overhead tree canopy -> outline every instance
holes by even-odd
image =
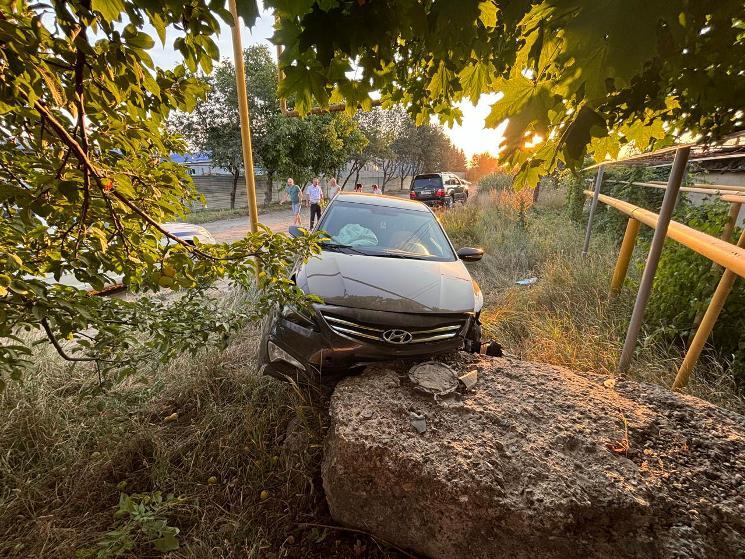
[[[576,167],[587,152],[597,160],[615,156],[624,144],[642,150],[660,146],[686,132],[710,141],[745,128],[742,112],[745,84],[741,61],[745,60],[745,4],[740,0],[495,0],[477,1],[447,0],[437,1],[267,0],[264,5],[273,8],[278,18],[274,41],[285,46],[279,65],[286,77],[280,84],[281,94],[295,96],[300,112],[316,104],[345,101],[350,107],[367,106],[372,91],[380,92],[384,105],[402,102],[421,125],[435,114],[444,122],[458,121],[462,115],[456,104],[464,98],[476,102],[482,94],[501,92],[485,123],[493,128],[508,118],[503,155],[520,169],[517,184],[535,184],[539,175],[549,172],[561,161]],[[548,140],[527,149],[524,142],[537,134]]]

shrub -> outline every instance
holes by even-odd
[[[480,193],[484,193],[496,191],[502,191],[511,189],[514,176],[512,174],[501,172],[495,172],[482,177],[478,182],[478,190]]]
[[[679,243],[667,242],[661,256],[647,313],[647,322],[651,325],[653,335],[682,345],[692,331],[696,314],[705,310],[722,273],[721,267],[713,268],[711,261]],[[710,349],[725,359],[733,359],[736,379],[740,386],[745,386],[745,283],[737,280],[721,313],[712,333]],[[726,203],[716,201],[695,205],[683,198],[674,215],[675,220],[716,237],[720,236],[727,218],[728,208]]]

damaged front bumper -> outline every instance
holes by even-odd
[[[405,358],[412,358],[464,349],[471,343],[468,334],[479,319],[474,313],[430,314],[403,313],[367,310],[327,305],[314,305],[312,316],[286,309],[272,313],[265,321],[259,353],[261,372],[280,378],[311,378],[330,379],[337,378],[356,368],[377,362]]]

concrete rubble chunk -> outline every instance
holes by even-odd
[[[634,557],[707,558],[744,557],[745,538],[745,417],[661,387],[619,379],[609,387],[605,377],[511,359],[462,354],[448,362],[458,376],[478,368],[478,383],[460,398],[459,407],[444,406],[399,378],[407,374],[404,366],[377,366],[339,383],[331,400],[331,427],[325,443],[323,482],[331,513],[336,522],[374,534],[403,548],[431,558],[630,558]],[[421,434],[411,426],[411,410],[426,417],[427,430]],[[375,418],[362,420],[359,410],[368,408],[375,401]]]
[[[459,381],[463,384],[466,390],[470,390],[475,386],[478,381],[478,370],[472,370],[458,377]]]
[[[428,361],[423,363],[413,366],[408,373],[409,378],[417,390],[438,396],[443,396],[454,392],[458,386],[458,378],[456,372],[446,364],[433,361]]]

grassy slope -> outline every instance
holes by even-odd
[[[155,510],[154,516],[180,529],[181,547],[167,557],[201,558],[236,557],[395,557],[380,543],[358,534],[304,525],[308,523],[329,523],[321,491],[319,468],[327,395],[314,393],[256,376],[254,360],[258,331],[250,328],[224,352],[210,352],[196,358],[184,357],[160,370],[154,378],[129,378],[101,393],[91,369],[66,365],[49,353],[39,354],[39,367],[0,396],[0,557],[74,557],[77,550],[105,551],[98,543],[133,544],[124,557],[160,556],[136,522],[114,515],[121,491],[130,494],[159,492],[176,496]],[[614,239],[595,236],[590,258],[580,256],[582,232],[563,217],[556,194],[544,193],[540,207],[529,211],[521,227],[518,213],[488,199],[444,213],[443,221],[457,244],[482,244],[489,252],[483,261],[469,267],[482,286],[486,299],[484,318],[486,335],[501,341],[508,351],[521,357],[612,374],[634,294],[628,289],[615,302],[608,302],[607,288],[615,256]],[[641,348],[631,376],[668,385],[672,379],[677,352],[648,341]],[[719,384],[702,382],[698,373],[691,392],[736,409],[743,409],[724,371],[714,371]],[[536,275],[541,279],[532,287],[514,286],[515,280]],[[288,424],[294,424],[292,443],[285,443]],[[114,556],[111,547],[101,558]],[[176,421],[165,419],[177,412]]]

